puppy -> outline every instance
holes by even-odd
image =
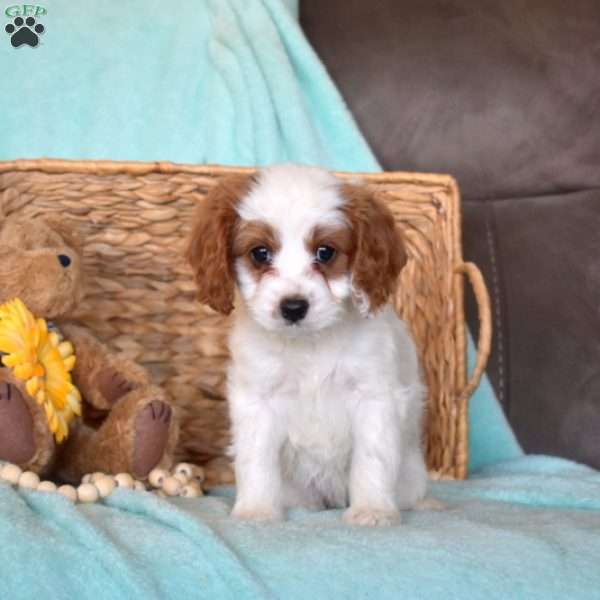
[[[399,521],[399,510],[418,507],[425,496],[427,475],[421,448],[421,417],[425,394],[415,347],[406,327],[388,303],[406,259],[403,241],[389,210],[364,187],[347,184],[324,170],[285,164],[264,169],[253,176],[231,176],[218,184],[196,211],[188,254],[199,291],[199,300],[226,315],[235,308],[233,328],[230,336],[231,364],[227,375],[237,492],[233,515],[241,519],[274,520],[283,518],[287,508],[300,506],[315,509],[345,507],[344,520],[357,525],[386,525]]]

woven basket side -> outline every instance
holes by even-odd
[[[160,167],[132,169],[102,165],[101,169],[70,167],[62,161],[47,168],[47,163],[21,163],[14,170],[0,164],[0,206],[6,214],[22,212],[33,217],[54,212],[75,220],[85,240],[86,297],[74,316],[115,349],[146,366],[156,380],[170,392],[182,413],[183,431],[179,457],[204,463],[208,462],[211,483],[231,481],[231,472],[224,456],[229,437],[224,389],[229,321],[197,303],[190,271],[182,257],[192,212],[223,173],[231,170],[203,168],[177,169]],[[427,460],[429,467],[442,476],[454,476],[458,471],[456,452],[465,430],[458,421],[457,391],[464,387],[464,360],[457,354],[457,335],[465,324],[453,267],[460,261],[457,220],[458,200],[449,177],[383,173],[365,177],[391,209],[406,238],[409,260],[401,275],[394,306],[408,323],[416,340],[429,393],[426,424]]]

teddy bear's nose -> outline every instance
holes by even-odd
[[[58,259],[60,263],[64,268],[68,267],[71,263],[71,260],[69,256],[62,254],[58,254]]]

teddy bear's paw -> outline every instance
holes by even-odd
[[[0,382],[0,460],[21,464],[27,463],[33,456],[35,452],[35,445],[33,433],[33,422],[32,417],[20,391],[12,384],[5,382]]]
[[[129,381],[120,373],[111,367],[107,367],[100,371],[97,377],[97,387],[102,395],[111,405],[115,403],[121,398],[134,389],[135,385]]]
[[[172,414],[171,406],[160,400],[154,400],[143,406],[135,421],[134,445],[132,473],[138,478],[145,478],[152,469],[157,466],[164,454],[168,440]]]

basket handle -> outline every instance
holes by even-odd
[[[475,390],[478,385],[483,374],[489,357],[491,347],[492,331],[491,306],[489,294],[482,275],[478,267],[473,262],[463,262],[455,268],[455,272],[466,276],[472,287],[478,308],[479,324],[480,324],[475,367],[461,395],[463,398],[468,399]]]

